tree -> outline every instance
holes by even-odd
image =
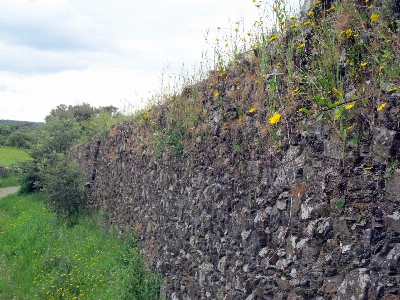
[[[72,146],[74,142],[78,140],[80,136],[80,127],[78,122],[74,118],[62,119],[57,116],[53,117],[46,117],[46,122],[41,129],[42,130],[43,146],[47,148],[50,152],[54,151],[58,153],[64,153]]]
[[[28,162],[25,167],[25,173],[22,179],[22,192],[34,192],[40,190],[44,187],[46,179],[46,170],[52,168],[57,161],[57,154],[67,152],[74,142],[78,140],[80,136],[80,126],[74,118],[66,119],[61,119],[57,116],[50,116],[46,118],[46,123],[38,127],[36,131],[36,136],[37,142],[31,148],[30,154],[33,159],[33,161]],[[62,189],[61,185],[59,188]]]

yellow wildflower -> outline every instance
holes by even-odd
[[[359,35],[360,34],[356,33],[352,35],[355,37],[358,37]]]
[[[368,171],[373,169],[372,165],[371,167],[365,167],[364,170]]]
[[[219,26],[217,26],[217,29],[220,30],[222,28]]]
[[[368,62],[364,62],[359,65],[363,67],[365,66],[369,63]]]
[[[319,0],[315,2],[314,1],[314,5],[317,5],[323,3],[321,2],[323,1]]]
[[[384,66],[380,66],[379,71],[383,71],[384,70]]]
[[[389,88],[389,92],[393,92],[398,90],[398,88],[394,87],[390,89]]]
[[[310,11],[308,14],[308,16],[310,16],[314,15],[314,11]]]
[[[303,43],[301,44],[296,48],[300,49],[304,48],[305,44],[306,43]]]
[[[341,115],[342,114],[338,113],[335,115],[335,119],[338,119]]]
[[[216,97],[219,97],[220,93],[219,95],[219,92],[217,92],[213,95]]]
[[[269,119],[269,123],[272,124],[274,124],[279,122],[281,117],[281,114],[277,113],[276,113]]]
[[[285,21],[281,21],[280,20],[279,25],[284,25],[285,23]]]
[[[346,37],[349,38],[352,36],[352,29],[347,29],[345,33],[346,33]]]
[[[290,16],[290,20],[297,20],[297,17],[296,16],[292,16],[291,18]]]
[[[379,15],[375,13],[371,15],[370,18],[372,22],[374,22],[378,20],[379,16]]]
[[[372,9],[374,6],[375,5],[370,5],[368,8],[368,9]]]
[[[346,110],[349,110],[353,108],[355,104],[353,103],[351,104],[349,104],[344,107]]]
[[[304,21],[303,25],[310,25],[311,23],[311,21],[309,20],[305,22]]]
[[[381,111],[386,105],[386,103],[382,103],[377,109],[377,111]]]
[[[251,108],[248,112],[250,113],[254,113],[255,112],[255,108]]]
[[[338,90],[339,89],[334,88],[333,90],[341,97],[344,95]]]
[[[278,38],[279,37],[275,35],[273,36],[269,39],[269,42],[271,42]]]
[[[294,91],[294,93],[297,93],[295,94],[299,93],[300,89],[298,88],[297,87]]]
[[[290,28],[294,28],[297,27],[297,24],[292,24],[291,23]]]
[[[258,3],[256,4],[254,5],[259,8],[259,7],[262,5]]]
[[[303,108],[299,108],[298,111],[298,112],[302,112],[303,110]]]
[[[331,11],[335,10],[335,6],[332,6],[332,7],[326,10],[326,12],[331,12]]]
[[[278,7],[273,7],[273,11],[277,11],[278,9]]]

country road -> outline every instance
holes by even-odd
[[[20,187],[21,186],[14,186],[12,187],[0,188],[0,199],[7,196],[7,195],[12,194],[18,191]]]

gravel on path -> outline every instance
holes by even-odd
[[[15,193],[20,189],[20,186],[14,186],[12,187],[0,188],[0,198],[6,197],[7,195]]]

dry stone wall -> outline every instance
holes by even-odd
[[[246,116],[245,123],[222,131],[216,115],[214,126],[206,140],[196,139],[185,145],[185,152],[181,155],[154,154],[142,139],[146,134],[146,126],[136,127],[128,121],[114,126],[106,136],[76,148],[72,154],[87,175],[87,190],[91,209],[106,211],[110,223],[121,231],[131,230],[137,232],[141,248],[146,259],[163,277],[163,296],[170,299],[396,299],[400,296],[399,284],[400,278],[400,168],[390,168],[383,158],[385,153],[400,160],[400,132],[383,127],[374,127],[371,139],[354,148],[349,144],[344,155],[342,142],[327,132],[320,122],[311,124],[307,131],[290,131],[281,154],[269,146],[270,135],[259,132],[252,116]],[[239,142],[246,151],[235,151],[231,147]]]
[[[308,107],[301,96],[292,101],[292,113],[287,110],[280,123],[270,126],[267,121],[270,116],[267,86],[257,84],[256,64],[250,60],[258,55],[256,51],[244,54],[221,75],[216,72],[202,82],[185,88],[181,96],[188,109],[196,112],[196,126],[180,136],[168,131],[168,126],[183,127],[176,116],[181,111],[171,109],[173,102],[152,108],[139,125],[137,121],[126,121],[115,126],[104,136],[74,149],[71,154],[85,172],[87,192],[91,209],[104,212],[110,224],[120,231],[136,231],[144,258],[163,276],[162,298],[170,299],[288,299],[400,299],[400,167],[395,163],[400,161],[400,93],[377,85],[375,93],[367,94],[360,90],[368,105],[358,102],[351,114],[355,141],[342,140],[337,119],[314,122],[298,113],[299,108]],[[183,152],[155,146],[154,127],[172,135],[167,142],[183,148]],[[345,76],[346,90],[356,90],[348,71]],[[390,2],[395,17],[399,14],[398,0]],[[259,103],[253,114],[244,108],[252,106]],[[295,62],[301,61],[295,52],[293,58]],[[322,1],[325,6],[333,1]]]

